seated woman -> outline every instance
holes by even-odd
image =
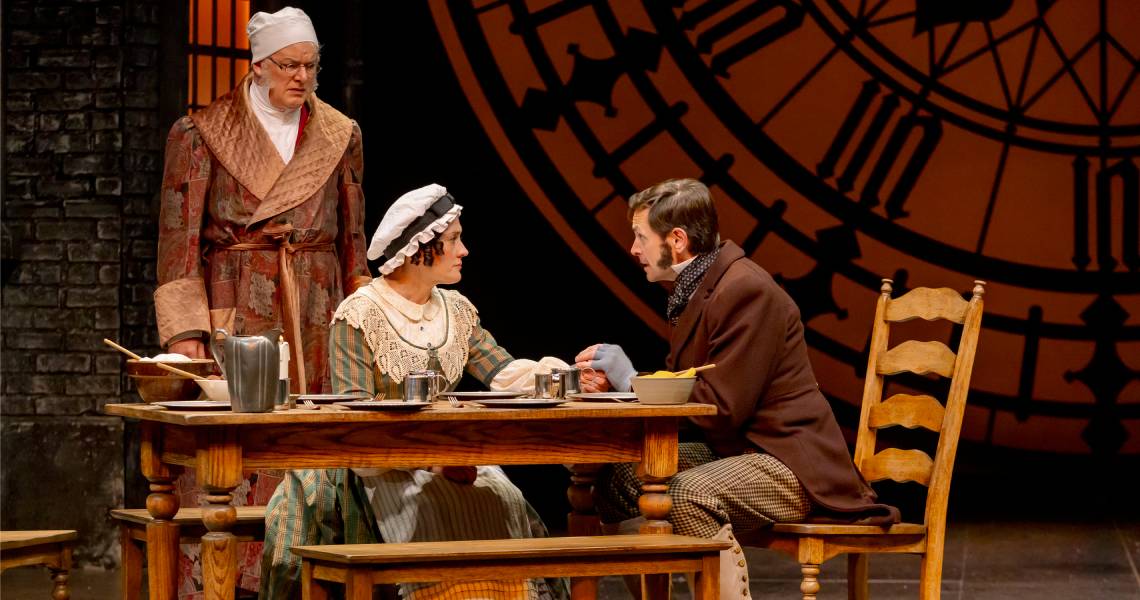
[[[360,392],[401,399],[403,381],[410,372],[429,369],[443,374],[452,390],[465,371],[493,390],[533,390],[534,372],[567,364],[551,357],[537,361],[513,359],[480,324],[476,308],[460,293],[435,287],[460,281],[462,261],[469,254],[461,239],[460,208],[442,186],[432,184],[403,195],[386,213],[368,248],[369,260],[383,258],[380,276],[345,299],[334,315],[330,342],[331,385],[336,393]],[[287,549],[296,545],[546,537],[546,529],[531,506],[497,466],[402,469],[342,469],[289,472],[268,503],[260,599],[293,598],[302,562]],[[509,580],[399,586],[402,597],[417,600],[444,598],[559,598],[567,596],[561,580]]]

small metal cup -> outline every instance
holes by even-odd
[[[405,377],[403,398],[404,402],[433,402],[441,390],[441,382],[446,382],[446,378],[437,372],[430,370],[424,370],[411,373]]]
[[[552,373],[535,373],[535,386],[534,397],[539,398],[546,399],[554,397],[555,389],[554,377]]]
[[[278,385],[277,396],[275,402],[275,406],[283,406],[287,409],[295,408],[295,400],[290,394],[289,385],[290,381],[288,377],[283,379],[278,379]]]
[[[565,399],[568,395],[581,392],[580,375],[581,377],[581,369],[574,367],[570,367],[565,369],[559,368],[552,369],[552,373],[559,381],[556,398]]]

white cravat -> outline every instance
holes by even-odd
[[[279,153],[284,163],[288,164],[294,153],[298,133],[301,109],[281,109],[273,106],[269,99],[269,88],[261,86],[251,80],[249,91],[250,104],[254,113]]]

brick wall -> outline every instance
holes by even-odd
[[[186,10],[157,0],[84,1],[4,0],[3,5],[4,46],[3,111],[3,278],[0,341],[0,407],[3,454],[1,527],[8,529],[80,529],[79,561],[113,565],[119,553],[106,509],[124,504],[124,457],[132,455],[121,420],[99,414],[105,403],[135,399],[121,372],[122,358],[100,342],[105,336],[144,353],[156,350],[153,305],[156,204],[165,127],[159,123],[159,10]]]

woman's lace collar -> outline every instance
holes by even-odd
[[[438,317],[443,308],[443,300],[438,290],[433,287],[430,300],[426,303],[420,305],[406,298],[390,286],[386,279],[382,277],[377,277],[369,284],[372,288],[384,302],[412,322],[431,321]]]

